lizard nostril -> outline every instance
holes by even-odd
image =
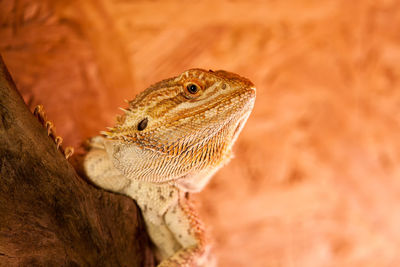
[[[147,126],[148,122],[148,119],[147,118],[143,119],[143,120],[139,122],[138,126],[138,130],[140,131],[144,130]]]

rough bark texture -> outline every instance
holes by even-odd
[[[0,266],[144,266],[152,266],[153,262],[148,240],[139,211],[131,199],[95,188],[77,175],[72,166],[66,161],[53,142],[47,135],[45,130],[38,122],[25,105],[0,56],[0,227]]]

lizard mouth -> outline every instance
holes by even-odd
[[[240,120],[234,131],[234,132],[233,136],[237,136],[239,133],[244,124],[245,120],[244,118]]]
[[[248,116],[249,118],[250,112],[244,116],[240,119],[239,120],[235,129],[232,136],[233,138],[231,139],[236,140],[244,126],[245,122],[246,123]]]
[[[252,110],[254,103],[255,96],[256,92],[256,89],[253,87],[249,89],[250,95],[251,93],[250,101],[252,102],[249,106],[247,111],[245,112],[244,113],[238,121],[237,125],[233,133],[233,140],[237,140],[236,139],[243,128]]]

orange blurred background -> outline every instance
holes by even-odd
[[[206,189],[197,196],[202,216],[214,240],[214,248],[221,266],[400,266],[400,139],[400,64],[400,1],[335,0],[257,1],[168,0],[164,1],[92,0],[2,0],[0,4],[0,51],[20,91],[31,108],[38,104],[44,104],[49,118],[57,127],[57,133],[65,138],[64,144],[77,146],[85,139],[112,125],[119,106],[153,83],[193,67],[233,71],[252,80],[257,85],[257,96],[255,108],[235,147],[235,158],[217,174]]]

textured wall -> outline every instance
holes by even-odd
[[[67,144],[76,146],[87,137],[112,124],[119,105],[152,83],[192,67],[230,70],[250,78],[258,88],[255,108],[235,148],[235,159],[217,174],[205,191],[198,195],[202,214],[215,240],[215,249],[223,266],[398,266],[400,262],[400,215],[398,211],[400,202],[400,140],[400,79],[400,1],[335,0],[327,1],[300,0],[292,1],[218,1],[206,0],[202,1],[54,0],[2,0],[0,4],[0,51],[26,101],[32,106],[42,103]]]

